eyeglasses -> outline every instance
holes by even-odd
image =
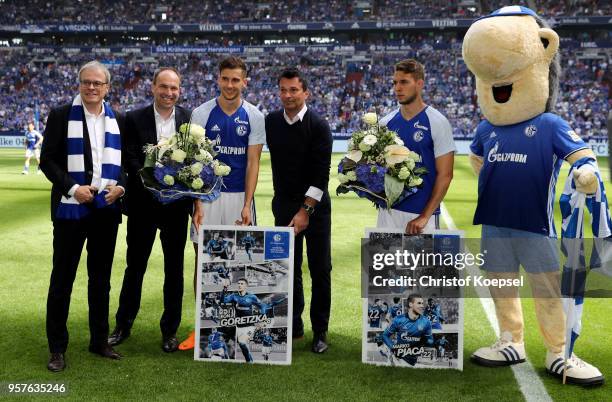
[[[92,86],[96,89],[98,89],[107,84],[107,82],[93,81],[86,80],[82,80],[81,82],[80,80],[80,85],[87,88],[91,86]]]

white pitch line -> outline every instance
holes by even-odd
[[[527,357],[524,363],[512,365],[511,367],[519,387],[524,397],[527,402],[553,402],[540,378]],[[497,337],[499,338],[499,324],[496,316],[494,304],[488,289],[481,287],[477,287],[476,290],[486,316]],[[440,204],[441,217],[449,230],[458,230],[444,203]],[[480,275],[478,269],[472,265],[467,268],[470,275]]]

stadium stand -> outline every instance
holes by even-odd
[[[238,53],[248,61],[250,81],[245,97],[265,113],[281,107],[277,98],[275,77],[284,66],[299,65],[311,81],[311,107],[325,115],[337,137],[345,136],[360,126],[360,116],[368,110],[384,115],[396,106],[391,87],[392,64],[401,58],[415,57],[427,65],[426,101],[445,113],[451,122],[456,138],[470,138],[480,117],[475,96],[474,83],[461,58],[461,41],[465,28],[451,24],[448,29],[385,29],[333,32],[319,30],[281,35],[277,33],[255,34],[249,32],[136,34],[125,32],[109,34],[94,30],[86,33],[23,34],[17,28],[0,36],[0,131],[22,131],[29,121],[37,120],[42,128],[50,107],[70,101],[77,89],[75,77],[80,64],[95,57],[110,66],[113,78],[110,100],[117,109],[125,111],[148,103],[151,80],[155,68],[162,65],[176,66],[183,74],[182,104],[192,108],[217,95],[215,79],[217,62],[230,51]],[[145,2],[135,0],[115,1],[82,0],[78,3],[60,0],[51,7],[47,0],[24,2],[6,0],[0,3],[0,22],[14,24],[75,23],[83,24],[88,22],[134,24],[170,22],[203,22],[320,21],[332,14],[336,20],[404,20],[424,18],[470,19],[502,4],[496,0],[405,1],[397,0],[350,1],[346,0],[314,1],[289,0],[279,3],[246,1],[229,4],[230,0],[193,2],[185,0]],[[558,110],[584,138],[606,137],[606,117],[610,107],[612,30],[601,27],[587,30],[562,26],[558,31],[562,39],[563,75]],[[593,15],[612,14],[611,2],[583,1],[530,1],[518,2],[555,15]],[[177,48],[173,50],[159,50],[157,46]]]

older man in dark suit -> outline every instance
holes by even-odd
[[[122,357],[107,344],[110,279],[118,226],[121,221],[121,214],[117,200],[126,192],[122,186],[120,118],[104,100],[110,86],[110,74],[107,68],[97,61],[86,63],[79,71],[79,93],[70,104],[53,109],[48,117],[41,154],[41,169],[53,185],[51,195],[51,215],[53,222],[53,265],[47,302],[46,328],[49,348],[51,355],[47,366],[50,371],[62,371],[65,367],[65,354],[68,343],[67,323],[71,294],[83,246],[87,239],[88,300],[89,304],[90,352],[115,360]]]
[[[160,139],[169,137],[177,131],[181,124],[190,122],[190,111],[176,105],[180,94],[180,74],[173,68],[165,67],[157,70],[154,75],[152,86],[154,101],[150,106],[128,112],[126,116],[126,131],[124,137],[129,194],[127,205],[127,261],[116,319],[116,327],[109,338],[110,345],[116,345],[128,338],[140,307],[143,280],[158,228],[164,255],[164,310],[160,322],[162,337],[162,349],[166,352],[175,352],[179,346],[176,335],[181,319],[183,288],[183,268],[188,219],[193,203],[187,199],[165,204],[159,203],[143,185],[138,172],[143,166],[145,158],[143,147],[147,144],[157,144]]]

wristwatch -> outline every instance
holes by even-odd
[[[305,203],[303,203],[301,207],[302,208],[306,211],[309,216],[310,216],[315,212],[315,208]]]

